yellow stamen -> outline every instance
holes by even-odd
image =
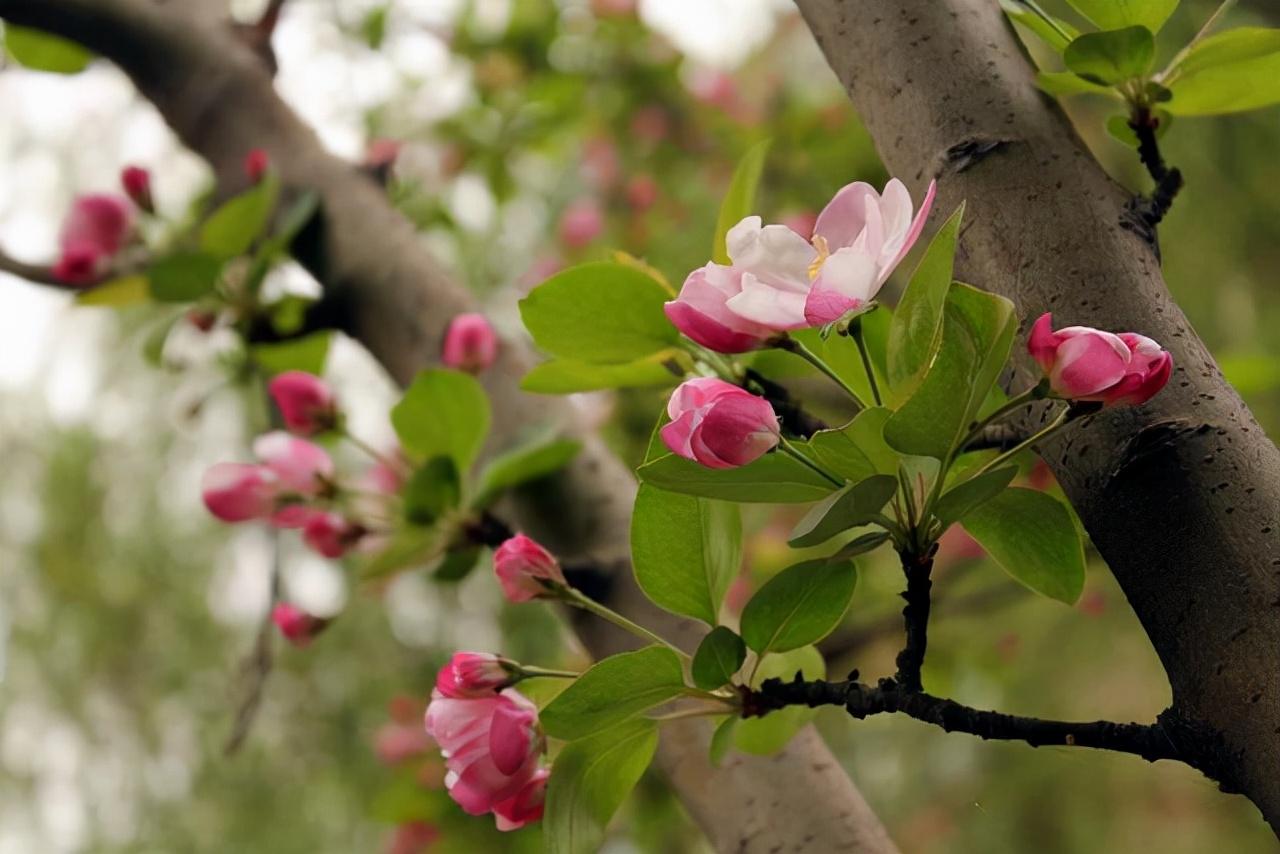
[[[820,235],[815,235],[812,239],[812,243],[818,254],[808,267],[808,275],[811,281],[816,279],[824,263],[830,255],[829,247],[825,238]]]

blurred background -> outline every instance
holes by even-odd
[[[265,425],[262,403],[226,376],[223,340],[182,323],[158,341],[159,310],[75,307],[64,293],[0,278],[0,852],[168,852],[539,851],[537,830],[501,836],[448,801],[418,723],[436,668],[453,649],[499,650],[545,664],[582,658],[554,616],[537,609],[505,611],[488,572],[445,586],[412,572],[377,590],[355,585],[341,566],[310,555],[292,537],[220,526],[200,506],[199,475],[211,462],[245,456],[246,440]],[[276,36],[279,91],[337,153],[356,161],[378,156],[380,139],[400,142],[389,191],[435,253],[486,300],[503,331],[518,336],[515,299],[558,268],[623,248],[677,281],[707,260],[719,200],[738,157],[757,139],[773,138],[760,213],[804,232],[828,197],[846,182],[887,177],[855,115],[790,3],[772,0],[288,0]],[[1277,843],[1252,806],[1179,765],[1086,751],[989,744],[891,717],[856,723],[829,711],[818,724],[905,852],[1273,852]],[[946,543],[927,681],[970,704],[1051,717],[1149,720],[1167,704],[1170,692],[1155,656],[1104,565],[1094,560],[1085,595],[1074,609],[1024,592],[964,541]],[[1178,121],[1163,140],[1168,161],[1182,168],[1188,183],[1161,232],[1166,276],[1175,296],[1267,430],[1280,429],[1280,193],[1280,108],[1235,117]],[[51,259],[62,215],[75,193],[115,190],[119,168],[132,162],[151,169],[159,208],[179,212],[210,180],[202,162],[179,147],[158,116],[113,66],[99,61],[74,77],[0,69],[0,247],[29,262]],[[231,757],[223,749],[254,682],[243,666],[267,604],[273,564],[290,598],[317,614],[343,616],[309,649],[279,648],[245,745]],[[898,571],[888,563],[866,566],[847,626],[826,642],[832,671],[887,672],[898,645]],[[649,777],[622,813],[609,852],[702,852],[705,843],[657,778]],[[385,442],[392,386],[356,343],[338,341],[327,366],[365,437]],[[623,455],[634,459],[651,426],[659,392],[580,398]],[[1103,131],[1111,104],[1082,100],[1067,105],[1083,135],[1119,182],[1141,191],[1147,180],[1133,152]],[[789,516],[754,510],[741,594],[784,565]],[[1159,40],[1166,58],[1196,30],[1217,3],[1185,0]],[[1243,0],[1226,24],[1280,26],[1273,0]],[[272,288],[313,295],[319,287],[292,265],[273,274]],[[236,0],[232,14],[253,21],[263,4]],[[1029,466],[1030,480],[1053,489],[1044,471]]]

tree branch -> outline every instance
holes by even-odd
[[[902,612],[905,628],[905,644],[897,657],[897,681],[905,692],[918,692],[923,690],[921,671],[927,648],[927,633],[930,610],[931,573],[935,548],[927,556],[917,557],[909,553],[902,553],[900,557],[907,584],[905,591],[901,594],[906,603]]]

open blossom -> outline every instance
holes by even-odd
[[[551,772],[545,768],[539,768],[523,788],[513,796],[493,807],[497,829],[501,831],[512,831],[541,819],[544,811],[547,782]]]
[[[439,672],[436,681],[436,690],[447,698],[474,698],[490,696],[511,684],[513,680],[509,662],[495,655],[475,652],[457,652]]]
[[[498,342],[497,335],[484,315],[477,313],[464,313],[454,317],[447,327],[442,348],[442,362],[448,367],[476,374],[480,373],[492,365],[497,358]]]
[[[444,783],[451,797],[469,814],[478,815],[493,811],[497,806],[520,794],[537,775],[542,738],[538,727],[536,706],[513,688],[499,694],[478,698],[450,698],[435,689],[425,715],[426,731],[439,744],[448,769]]]
[[[787,225],[764,225],[760,216],[745,217],[725,235],[730,265],[709,264],[689,274],[677,299],[666,304],[667,317],[689,338],[718,352],[742,352],[759,347],[779,332],[829,323],[871,301],[917,240],[934,199],[935,184],[931,184],[918,211],[914,212],[910,195],[900,180],[890,179],[882,194],[862,181],[842,187],[816,219],[811,243]]]
[[[69,284],[90,284],[109,269],[111,260],[125,245],[133,229],[134,211],[128,199],[115,194],[88,194],[76,198],[62,226],[59,238],[60,255],[53,269],[54,276]]]
[[[505,595],[509,601],[519,603],[546,596],[548,592],[548,584],[567,586],[567,582],[555,557],[536,541],[523,534],[517,534],[501,544],[494,554],[495,572]]]
[[[316,617],[289,603],[278,603],[272,610],[272,620],[282,635],[294,646],[305,648],[331,621]]]
[[[711,468],[733,468],[752,462],[777,445],[780,438],[779,424],[771,405],[764,399],[717,378],[699,378],[687,381],[676,389],[668,403],[668,414],[672,421],[661,429],[662,441],[676,454]]]
[[[335,397],[328,384],[314,375],[303,371],[291,370],[277,375],[268,383],[268,391],[279,409],[286,427],[295,434],[306,436],[332,429],[338,423],[338,411]]]
[[[1136,405],[1146,402],[1165,386],[1172,373],[1172,356],[1152,339],[1130,332],[1116,334],[1082,326],[1067,327],[1054,332],[1051,313],[1044,313],[1032,326],[1027,349],[1044,371],[1056,396],[1070,400],[1098,402],[1105,406]]]

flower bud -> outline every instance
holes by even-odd
[[[458,699],[491,696],[509,686],[515,681],[513,677],[514,663],[491,654],[471,652],[456,652],[438,674],[435,687],[443,696]]]
[[[474,374],[478,374],[492,365],[497,356],[498,338],[485,316],[477,313],[468,313],[454,316],[446,331],[443,345],[442,360],[446,366]]]
[[[1033,325],[1028,341],[1028,351],[1046,373],[1053,395],[1067,400],[1097,402],[1104,406],[1137,405],[1147,401],[1164,387],[1172,373],[1172,356],[1151,339],[1134,333],[1115,334],[1083,326],[1075,326],[1053,331],[1051,313],[1044,313]]]
[[[285,638],[296,647],[305,647],[322,631],[327,627],[330,621],[312,615],[289,603],[278,603],[272,610],[272,620]]]
[[[286,427],[295,434],[305,436],[327,431],[334,428],[338,422],[338,411],[335,397],[328,384],[314,375],[303,371],[291,370],[277,375],[268,383],[268,391],[279,409]]]
[[[276,475],[282,492],[305,497],[315,497],[326,491],[331,484],[334,472],[334,465],[327,452],[316,444],[281,431],[274,431],[257,437],[253,444],[254,453],[262,463]]]
[[[279,478],[270,470],[263,466],[241,463],[225,462],[216,464],[207,469],[202,478],[202,498],[209,511],[220,520],[227,522],[238,522],[267,517],[274,510],[279,489]]]
[[[780,433],[777,417],[768,401],[727,382],[714,378],[700,378],[685,382],[675,390],[668,404],[668,413],[672,421],[661,429],[662,441],[676,454],[711,468],[734,468],[754,461],[779,443]]]
[[[68,284],[89,284],[107,271],[113,258],[124,247],[133,230],[134,212],[128,199],[114,194],[89,194],[76,197],[64,221],[59,235],[60,255],[53,269],[54,275]]]
[[[138,208],[148,213],[154,213],[154,205],[151,187],[151,177],[149,171],[142,167],[131,165],[123,169],[121,175],[121,184],[126,194]]]
[[[567,582],[559,565],[554,556],[534,540],[522,534],[517,534],[503,542],[494,555],[495,572],[505,595],[511,602],[523,602],[549,595],[551,585],[567,586]]]
[[[341,557],[362,538],[366,530],[361,526],[352,522],[340,514],[331,512],[312,512],[302,526],[304,543],[315,552],[325,557],[333,559]]]
[[[261,181],[270,166],[270,160],[264,149],[254,148],[246,155],[243,166],[245,172],[251,183],[255,184]]]

